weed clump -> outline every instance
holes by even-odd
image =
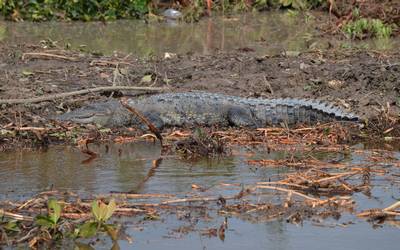
[[[349,22],[343,26],[343,30],[348,37],[354,39],[363,39],[373,37],[382,39],[389,38],[392,34],[393,31],[392,26],[384,23],[379,19],[360,18],[354,21]]]

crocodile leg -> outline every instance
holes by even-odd
[[[250,109],[246,107],[246,108],[235,106],[233,106],[228,109],[228,119],[229,125],[239,127],[257,127],[257,124],[252,113]]]

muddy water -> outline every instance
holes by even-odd
[[[373,40],[364,42],[333,41],[319,37],[315,29],[314,20],[311,16],[305,15],[292,16],[282,12],[269,12],[265,13],[252,13],[238,16],[205,18],[196,24],[180,23],[172,25],[168,23],[160,23],[156,22],[149,24],[139,20],[132,20],[111,22],[106,24],[93,22],[87,23],[81,23],[77,22],[65,23],[52,22],[48,23],[0,23],[0,40],[11,43],[32,43],[36,44],[40,41],[49,39],[55,41],[57,45],[63,47],[68,44],[75,48],[80,48],[86,51],[94,51],[110,55],[115,51],[126,53],[131,53],[137,56],[162,55],[166,52],[180,54],[190,52],[205,54],[213,53],[217,50],[227,51],[239,49],[248,49],[256,51],[261,55],[281,53],[283,51],[301,51],[311,48],[326,48],[330,46],[345,47],[364,47],[372,49],[380,49],[389,50],[398,48],[400,40]]]
[[[88,158],[73,147],[52,147],[45,151],[4,153],[0,153],[0,199],[22,199],[38,192],[54,188],[60,190],[79,192],[83,196],[95,193],[107,193],[111,191],[132,191],[140,193],[163,193],[182,194],[190,192],[193,183],[208,189],[220,183],[230,183],[253,184],[258,181],[278,180],[280,175],[291,169],[255,167],[247,164],[249,150],[235,149],[233,156],[212,160],[203,160],[193,163],[179,160],[174,156],[165,156],[153,176],[143,183],[153,161],[159,158],[161,149],[158,145],[146,142],[132,144],[118,145],[93,145],[91,149],[100,153],[99,157],[91,161],[84,161]],[[188,245],[193,249],[241,249],[246,248],[265,249],[392,249],[397,242],[398,228],[386,225],[375,228],[363,220],[358,219],[352,214],[344,213],[339,220],[315,221],[307,221],[302,225],[295,226],[287,223],[283,220],[257,223],[235,218],[228,218],[228,227],[225,240],[221,241],[218,237],[201,236],[200,230],[207,228],[218,228],[224,218],[215,214],[211,219],[197,222],[178,219],[176,214],[167,215],[162,222],[158,221],[141,223],[141,216],[128,219],[126,223],[126,232],[134,238],[134,242],[131,246],[127,241],[118,241],[119,246],[123,249],[187,249]],[[377,207],[385,207],[395,202],[400,196],[398,184],[389,185],[385,176],[374,176],[371,181],[373,188],[369,198],[360,192],[352,197],[357,201],[357,211]],[[339,153],[321,154],[314,154],[315,158],[327,161],[339,161],[357,164],[369,161],[358,153],[345,154]],[[259,149],[252,152],[252,159],[266,158],[277,159],[288,157],[285,152],[268,153]],[[394,174],[400,174],[399,168],[387,164],[375,163]],[[106,239],[96,244],[96,249],[110,249],[112,243]],[[178,232],[180,227],[194,224],[197,229],[186,234]],[[395,158],[400,159],[400,153],[394,153]],[[362,149],[363,145],[356,145],[355,148]],[[228,189],[226,195],[231,194]]]

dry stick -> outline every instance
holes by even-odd
[[[222,197],[196,197],[192,198],[186,198],[171,200],[164,201],[159,204],[164,205],[176,203],[191,202],[196,202],[203,201],[201,202],[210,201],[216,201],[220,199]],[[235,196],[223,197],[226,200],[236,199],[237,198],[236,194]]]
[[[26,57],[29,56],[33,58],[42,58],[55,59],[59,59],[71,61],[77,61],[78,59],[74,57],[69,57],[55,54],[35,52],[29,52],[27,53],[23,53],[22,57],[20,58],[23,60],[25,60]]]
[[[154,133],[159,140],[160,140],[161,146],[163,145],[163,138],[159,130],[146,118],[143,114],[132,107],[127,103],[127,99],[124,98],[120,101],[123,106],[138,117],[141,121],[147,125],[150,131]]]
[[[17,243],[19,243],[23,242],[31,237],[33,233],[37,231],[39,228],[37,227],[32,228],[24,237],[23,237],[17,240]]]
[[[383,211],[388,212],[388,211],[392,211],[398,208],[399,206],[400,208],[400,201],[399,201],[395,203],[386,208],[383,209]]]
[[[299,192],[294,191],[289,189],[282,188],[274,186],[257,185],[256,188],[265,189],[270,189],[280,191],[291,193],[299,196],[309,200],[316,201],[320,201],[319,199],[313,198],[303,194]]]
[[[122,193],[111,193],[110,195],[106,194],[98,196],[101,197],[109,197],[107,196],[116,197],[120,197],[130,199],[139,199],[158,198],[171,198],[175,197],[175,195],[169,194],[140,194]]]
[[[400,216],[400,212],[396,212],[380,210],[378,209],[379,210],[374,210],[372,211],[368,210],[357,214],[358,217],[370,217],[376,215],[393,216]]]
[[[6,217],[21,221],[33,221],[33,217],[27,216],[22,215],[9,212],[5,211],[2,209],[0,209],[0,217]]]
[[[360,171],[355,171],[346,173],[340,174],[338,174],[334,176],[323,178],[315,181],[311,181],[315,183],[320,183],[325,181],[329,181],[342,178],[343,177],[349,177],[360,173]]]
[[[164,89],[166,88],[145,87],[123,86],[104,86],[102,87],[98,87],[94,88],[75,91],[56,94],[52,95],[37,97],[30,98],[12,99],[0,99],[0,104],[21,104],[34,103],[46,101],[51,101],[51,100],[63,98],[76,95],[81,95],[96,92],[106,91],[127,90],[149,91],[154,92],[158,92],[166,90]]]
[[[119,61],[115,62],[115,61],[96,60],[94,60],[90,62],[91,67],[93,65],[110,65],[114,66],[122,64],[125,65],[133,66],[133,64],[127,62]]]

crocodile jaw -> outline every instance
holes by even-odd
[[[70,121],[76,123],[86,124],[91,123],[96,124],[102,126],[107,126],[112,118],[116,108],[118,107],[117,103],[111,102],[92,104],[75,110],[55,117],[55,120],[62,121]]]

